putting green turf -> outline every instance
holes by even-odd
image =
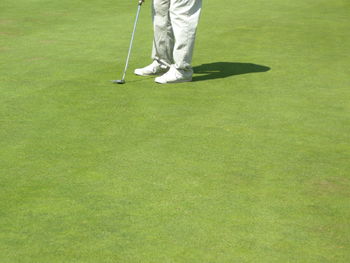
[[[348,0],[269,0],[225,0],[205,1],[195,50],[194,65],[196,74],[192,83],[161,86],[154,84],[153,79],[134,76],[131,69],[148,64],[152,37],[149,0],[143,5],[126,85],[113,85],[109,81],[121,77],[136,9],[136,1],[88,0],[67,1],[29,0],[1,0],[0,17],[0,235],[0,258],[2,263],[121,262],[189,262],[194,263],[253,262],[350,262],[350,177],[350,119],[350,5]]]

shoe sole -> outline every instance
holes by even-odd
[[[157,74],[140,74],[134,73],[135,75],[140,76],[153,76]]]
[[[160,82],[156,80],[155,81],[156,83],[161,84],[174,84],[179,83],[190,82],[193,80],[191,79],[189,80],[180,80],[172,82]]]
[[[164,73],[149,74],[140,74],[134,73],[135,75],[140,76],[158,76],[164,74]]]
[[[145,74],[139,74],[135,72],[134,73],[135,75],[140,76],[155,76],[164,75],[162,74],[166,73],[166,71],[162,71],[162,72],[155,73]]]

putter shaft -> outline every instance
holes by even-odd
[[[135,34],[140,12],[143,1],[141,0],[138,3],[138,7],[134,24],[132,35],[130,43],[127,57],[126,62],[126,63],[123,74],[121,81],[124,82],[125,80],[126,73],[127,71],[130,58],[132,48]]]

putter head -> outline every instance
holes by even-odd
[[[113,83],[116,84],[125,84],[125,80],[114,80]]]

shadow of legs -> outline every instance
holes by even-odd
[[[201,64],[203,65],[193,67],[194,72],[197,74],[201,74],[201,76],[194,76],[192,81],[201,81],[208,80],[212,79],[225,78],[236,75],[252,73],[265,72],[270,70],[270,68],[266,66],[249,63],[227,62],[213,62],[215,63]]]

